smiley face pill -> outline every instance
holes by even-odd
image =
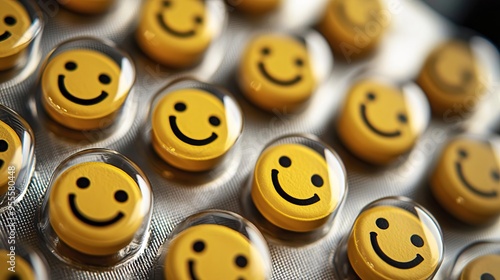
[[[421,280],[430,279],[439,267],[443,257],[443,246],[439,228],[432,220],[427,213],[416,207],[415,213],[392,205],[377,205],[366,209],[357,217],[347,242],[347,253],[350,264],[358,276],[362,279],[384,280],[397,279],[410,279]]]
[[[332,49],[339,54],[346,56],[346,58],[358,58],[371,52],[380,42],[390,22],[390,13],[384,9],[383,1],[377,0],[330,0],[323,17],[318,26],[319,31],[323,34],[328,41]]]
[[[318,82],[313,69],[312,60],[304,42],[302,42],[293,36],[281,34],[264,34],[253,38],[247,46],[243,54],[239,67],[238,78],[240,87],[244,95],[253,103],[264,110],[271,111],[276,110],[283,111],[296,110],[310,98],[314,91]]]
[[[198,63],[214,38],[212,15],[208,11],[207,4],[205,1],[191,0],[148,0],[144,7],[143,11],[136,34],[137,42],[143,52],[154,60],[165,65],[178,68],[183,68],[191,66]]]
[[[135,77],[133,66],[128,58],[114,59],[110,56],[99,51],[87,49],[73,49],[56,53],[50,57],[41,77],[42,104],[47,114],[61,125],[77,130],[88,130],[101,129],[107,127],[113,122],[128,96]]]
[[[290,143],[271,146],[264,150],[257,161],[253,175],[252,183],[251,196],[257,210],[270,222],[280,228],[296,232],[308,232],[319,228],[326,224],[342,203],[346,186],[345,175],[342,162],[335,154],[328,150],[317,151],[310,147],[299,143]]]
[[[137,183],[124,171],[113,165],[102,162],[85,162],[73,166],[64,171],[54,180],[49,193],[49,210],[50,224],[60,239],[70,247],[82,253],[97,256],[110,255],[116,253],[130,243],[146,217],[146,210],[143,204],[143,196]]]
[[[5,249],[0,249],[0,263],[2,263],[0,271],[0,279],[13,280],[33,280],[37,279],[36,275],[31,266],[25,259],[18,255],[16,255],[14,260],[15,264],[14,268],[15,272],[13,272],[8,269],[8,265],[11,260],[10,256],[7,254],[13,254]]]
[[[165,260],[165,279],[172,279],[187,280],[194,279],[266,279],[265,263],[259,251],[251,242],[247,237],[237,231],[222,225],[212,224],[203,224],[193,226],[185,230],[175,237],[169,245],[167,256]]]
[[[234,145],[242,130],[243,120],[240,110],[236,102],[222,91],[213,87],[211,91],[194,88],[188,88],[171,91],[161,96],[153,111],[151,120],[152,128],[152,145],[159,156],[169,164],[180,169],[190,171],[205,171],[213,168],[223,160],[225,156]]]
[[[484,139],[463,136],[450,141],[444,149],[439,160],[436,168],[431,178],[431,189],[435,197],[441,205],[445,209],[456,218],[470,224],[479,224],[488,222],[500,215],[500,158],[498,152],[498,148],[495,143]]]
[[[14,168],[14,170],[20,170],[23,158],[22,153],[22,144],[20,139],[16,132],[8,125],[4,122],[0,120],[0,195],[4,194],[7,190],[9,178],[9,168]]]
[[[368,78],[355,82],[348,92],[338,123],[338,130],[339,136],[345,146],[354,154],[365,161],[376,164],[387,164],[411,149],[428,124],[430,117],[430,109],[424,94],[415,86],[405,91],[382,80]]]
[[[424,91],[428,98],[433,112],[437,114],[443,114],[446,112],[454,112],[469,111],[477,102],[484,93],[486,88],[484,69],[470,47],[466,42],[455,40],[450,40],[436,47],[429,55],[422,68],[418,78],[418,82]]]
[[[28,31],[32,23],[29,15],[25,7],[19,1],[5,0],[0,0],[0,7],[3,7],[0,11],[0,71],[12,68],[19,62],[29,44],[34,38],[34,34]]]
[[[491,255],[487,255],[481,256],[475,259],[468,263],[462,272],[459,280],[471,280],[475,279],[486,280],[491,280],[500,279],[500,255],[489,254]]]

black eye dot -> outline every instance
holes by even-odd
[[[111,78],[106,74],[102,74],[100,75],[99,76],[99,80],[101,83],[106,85],[110,83],[111,82]]]
[[[17,21],[14,17],[10,16],[6,16],[4,19],[5,24],[9,26],[12,26],[16,24],[17,22]]]
[[[411,236],[411,243],[415,246],[420,248],[421,247],[424,245],[424,241],[423,240],[420,236],[415,234]]]
[[[480,280],[496,280],[494,276],[492,274],[488,273],[483,273],[480,278]]]
[[[69,71],[72,71],[76,69],[77,68],[77,64],[74,62],[70,62],[72,61],[68,62],[65,64],[65,68]]]
[[[205,248],[205,243],[202,241],[196,241],[193,245],[193,249],[194,251],[199,253],[202,252]]]
[[[295,60],[295,64],[300,67],[302,67],[304,65],[304,61],[301,59],[299,58]]]
[[[181,112],[185,111],[186,109],[186,104],[182,102],[179,102],[175,104],[174,107],[176,111]]]
[[[114,195],[115,200],[117,200],[119,202],[124,202],[128,200],[128,195],[125,191],[121,190],[117,191],[116,191]]]
[[[500,181],[500,175],[498,171],[494,170],[491,172],[491,175],[494,181]]]
[[[203,23],[203,18],[200,16],[196,16],[194,19],[197,24],[199,24]]]
[[[8,280],[21,280],[21,278],[20,277],[16,275],[13,275],[9,277]]]
[[[214,126],[219,126],[221,122],[219,118],[215,116],[211,116],[209,119],[210,124]]]
[[[399,114],[398,115],[398,120],[402,123],[407,123],[408,120],[407,119],[406,115],[402,113],[401,113]]]
[[[235,258],[235,262],[238,267],[243,268],[247,266],[248,262],[246,257],[241,255],[239,255]]]
[[[8,143],[4,140],[0,140],[0,152],[3,152],[7,151],[8,147]]]
[[[77,187],[81,188],[82,189],[88,188],[90,185],[90,180],[88,178],[84,177],[81,177],[77,179],[76,183]]]
[[[170,7],[171,6],[171,2],[169,1],[163,1],[162,5],[165,7]]]
[[[261,53],[264,55],[269,55],[271,51],[270,50],[269,48],[265,47],[263,49],[262,47]]]
[[[279,158],[279,164],[283,167],[287,168],[291,166],[291,160],[290,158],[286,156],[283,156]]]
[[[460,157],[463,158],[467,158],[468,155],[466,151],[462,149],[461,148],[458,152]]]
[[[389,225],[388,221],[384,218],[378,218],[376,221],[376,223],[377,227],[383,230],[387,229],[389,226]]]
[[[319,187],[323,186],[324,182],[321,176],[316,174],[311,177],[311,181],[314,186]]]
[[[376,97],[374,93],[369,92],[367,95],[368,100],[372,101],[376,99]]]

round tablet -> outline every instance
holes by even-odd
[[[13,129],[3,121],[0,121],[0,195],[5,193],[7,190],[8,182],[13,179],[9,179],[9,168],[13,167],[14,173],[14,178],[16,174],[18,174],[21,168],[22,160],[22,144],[19,137]]]
[[[70,167],[57,177],[51,187],[49,195],[49,216],[52,227],[61,240],[69,246],[78,251],[90,255],[112,255],[130,243],[145,218],[147,209],[143,209],[141,192],[139,186],[127,173],[115,166],[101,162],[85,162]]]
[[[476,138],[463,136],[454,139],[447,144],[442,153],[435,170],[431,178],[431,190],[441,206],[458,219],[471,224],[479,224],[488,222],[500,215],[500,159],[497,148],[487,140]]]
[[[483,74],[482,68],[479,62],[466,42],[455,40],[450,40],[436,47],[430,54],[426,60],[418,77],[418,81],[428,98],[434,113],[442,114],[448,111],[469,111],[477,102],[486,89],[485,85],[481,78]]]
[[[218,91],[213,92],[195,88],[186,88],[169,92],[160,98],[152,114],[152,141],[153,147],[159,156],[171,165],[184,170],[193,171],[201,171],[210,169],[216,166],[233,146],[240,135],[243,123],[241,114],[235,101],[227,95]]]
[[[211,24],[211,16],[206,7],[205,1],[163,0],[150,0],[145,4],[136,34],[136,40],[143,52],[154,60],[162,64],[169,66],[182,68],[191,66],[200,61],[211,42],[214,36]]]
[[[400,87],[373,79],[363,79],[352,85],[348,93],[338,121],[338,130],[339,136],[345,146],[354,154],[365,161],[376,164],[387,164],[411,149],[427,125],[429,118],[429,107],[424,95],[419,91],[404,92]]]
[[[165,279],[172,279],[187,280],[194,279],[266,279],[263,258],[256,247],[251,243],[247,237],[236,231],[225,226],[213,224],[203,224],[193,226],[183,231],[173,239],[169,245],[167,255],[165,261]]]
[[[42,98],[42,103],[47,113],[55,120],[62,125],[77,130],[101,129],[109,125],[110,121],[114,118],[124,103],[130,91],[132,83],[123,83],[122,70],[117,62],[107,55],[98,51],[85,49],[74,49],[62,52],[51,58],[44,70],[41,78]]]
[[[318,82],[313,72],[310,56],[306,48],[305,43],[290,35],[278,34],[264,34],[253,38],[247,46],[242,57],[239,68],[239,84],[242,91],[249,100],[262,109],[270,111],[277,110],[281,111],[294,110],[307,101],[311,96]]]
[[[493,280],[500,279],[500,255],[492,255],[487,255],[481,256],[469,262],[463,270],[459,280]]]
[[[366,209],[357,217],[348,240],[347,252],[349,261],[356,274],[362,279],[384,280],[399,279],[409,279],[422,280],[429,279],[439,267],[442,256],[442,240],[437,238],[435,234],[437,230],[432,228],[432,224],[427,219],[423,219],[427,214],[422,211],[413,213],[399,207],[382,205]]]
[[[299,144],[281,144],[267,148],[260,156],[254,170],[251,194],[252,199],[256,207],[265,218],[277,227],[296,232],[306,232],[314,230],[325,224],[340,204],[341,194],[344,187],[342,164],[339,159],[333,156],[327,158],[309,147]],[[333,166],[338,167],[335,171],[340,173],[331,172]]]
[[[0,11],[0,71],[10,69],[16,65],[32,39],[33,33],[27,32],[32,23],[29,15],[24,6],[19,1],[5,0],[0,0],[0,7],[3,7]]]

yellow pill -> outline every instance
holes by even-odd
[[[31,24],[30,16],[28,14],[26,10],[20,2],[9,0],[0,0],[0,26],[0,71],[9,69],[15,66],[19,61],[25,52],[24,52],[33,38],[30,37],[34,34],[27,32]]]
[[[478,224],[487,222],[499,216],[500,214],[500,160],[497,148],[487,141],[468,137],[460,137],[449,142],[442,153],[435,170],[431,178],[431,189],[435,197],[446,210],[458,219],[471,224]]]
[[[85,254],[98,256],[114,254],[129,244],[143,222],[148,209],[144,209],[143,198],[138,185],[129,175],[122,170],[110,164],[99,162],[86,162],[72,166],[56,178],[49,193],[49,216],[52,227],[60,239],[70,247]]]
[[[269,12],[274,10],[282,4],[282,0],[233,0],[228,2],[236,9],[243,12],[253,15],[261,15]]]
[[[418,82],[428,97],[433,112],[440,114],[446,114],[466,111],[471,111],[474,105],[478,102],[486,87],[485,81],[481,80],[483,70],[479,62],[466,42],[456,40],[452,40],[443,43],[434,49],[427,58],[424,65],[421,70],[418,78]]]
[[[226,154],[233,146],[241,133],[242,125],[242,116],[236,103],[228,96],[220,92],[215,94],[201,89],[188,88],[176,90],[167,94],[161,98],[154,109],[152,116],[152,144],[158,155],[171,165],[184,170],[193,171],[204,171],[212,168],[221,162]]]
[[[330,179],[344,176],[340,174],[331,174],[328,164],[335,164],[339,166],[342,164],[335,158],[329,158],[329,163],[324,157],[314,150],[301,144],[282,144],[266,149],[260,156],[256,164],[253,176],[251,196],[256,207],[265,218],[278,227],[295,232],[307,232],[319,228],[327,222],[340,203],[340,190],[345,186]]]
[[[0,274],[0,279],[15,280],[15,279],[28,280],[35,280],[35,274],[30,264],[24,259],[20,255],[15,255],[15,250],[13,253],[6,250],[0,250],[0,261],[1,265]],[[12,267],[14,271],[10,270],[9,267]],[[12,266],[10,262],[12,262]]]
[[[165,269],[164,273],[166,279],[190,280],[193,279],[265,279],[265,267],[263,260],[256,247],[250,243],[249,239],[237,231],[221,225],[209,224],[203,224],[190,227],[175,237],[169,245],[167,256],[165,260]]]
[[[442,241],[436,239],[434,231],[420,219],[421,215],[427,215],[423,212],[411,213],[395,206],[375,206],[364,211],[357,217],[348,240],[348,246],[347,251],[350,264],[358,276],[362,279],[382,280],[403,279],[421,280],[430,279],[440,265],[442,250]]]
[[[500,255],[485,255],[477,258],[468,263],[462,272],[459,280],[491,280],[500,279]]]
[[[248,99],[262,109],[270,111],[276,110],[285,111],[295,110],[309,100],[316,86],[317,81],[312,68],[311,59],[305,44],[294,37],[286,35],[275,34],[259,35],[252,39],[244,52],[239,68],[239,84],[242,91]]]
[[[114,3],[114,0],[56,0],[66,8],[75,12],[85,14],[98,14],[108,10],[110,6]]]
[[[358,58],[372,51],[379,43],[389,24],[390,19],[390,15],[386,10],[381,0],[330,0],[322,19],[320,21],[318,28],[328,41],[334,51],[345,56],[347,59],[354,58]]]
[[[13,129],[8,125],[2,121],[0,121],[0,195],[4,194],[7,190],[9,181],[15,181],[15,178],[21,168],[22,160],[22,144],[19,137]],[[10,166],[14,168],[14,179],[9,179],[9,170]]]
[[[167,66],[182,68],[191,66],[200,61],[211,42],[213,38],[213,29],[211,26],[211,16],[208,11],[204,1],[194,0],[148,0],[144,7],[136,34],[137,42],[144,53],[156,61]]]
[[[376,164],[387,164],[411,149],[420,135],[427,126],[429,111],[425,96],[419,92],[404,93],[399,88],[377,80],[365,79],[355,83],[349,91],[338,121],[338,130],[339,136],[345,146],[354,154],[365,161]]]
[[[123,81],[122,71],[118,62],[105,54],[94,50],[76,49],[62,52],[51,59],[48,63],[43,72],[41,80],[42,96],[42,103],[48,115],[62,125],[77,130],[83,130],[102,129],[109,125],[116,116],[128,96],[132,83]]]

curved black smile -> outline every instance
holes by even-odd
[[[188,265],[189,273],[192,280],[199,280],[199,279],[196,274],[194,270],[194,266],[195,264],[193,260],[189,260]]]
[[[65,76],[63,75],[59,75],[58,78],[58,86],[60,91],[65,98],[75,103],[80,105],[89,106],[97,104],[104,100],[108,96],[108,92],[102,91],[101,93],[98,97],[90,99],[83,99],[76,97],[69,92],[66,87],[65,84],[64,79],[65,81]]]
[[[456,162],[455,167],[456,167],[456,171],[460,179],[465,187],[477,195],[484,197],[491,198],[497,197],[498,195],[497,191],[486,192],[482,191],[479,190],[470,184],[466,179],[463,173],[462,168],[460,162]]]
[[[72,213],[81,221],[89,225],[98,227],[102,227],[114,224],[124,217],[124,213],[120,212],[113,218],[105,221],[96,221],[88,218],[83,215],[78,209],[75,202],[76,196],[75,194],[70,194],[68,198],[69,198],[69,202]]]
[[[194,36],[196,32],[195,30],[186,31],[184,32],[178,31],[173,29],[169,26],[167,24],[164,20],[163,14],[159,13],[158,15],[157,13],[157,19],[160,25],[163,29],[169,33],[170,33],[175,36],[185,38]]]
[[[0,158],[0,170],[2,168],[4,164],[4,160],[1,160]]]
[[[377,237],[377,233],[373,232],[370,232],[370,236],[372,247],[375,252],[383,261],[392,266],[401,269],[410,269],[415,267],[425,260],[424,259],[420,254],[417,254],[415,258],[413,260],[406,262],[400,262],[393,259],[388,256],[383,252],[378,243]]]
[[[186,143],[195,146],[202,146],[210,144],[218,138],[218,136],[216,133],[212,132],[211,136],[205,139],[194,139],[187,136],[183,133],[181,131],[177,125],[175,116],[170,116],[169,119],[170,125],[173,132],[177,138]]]
[[[290,80],[280,80],[275,78],[267,72],[267,71],[263,62],[259,62],[258,66],[261,73],[267,79],[273,82],[274,83],[284,86],[290,86],[295,84],[301,81],[302,80],[302,76],[300,75],[298,75],[294,78]]]
[[[0,36],[0,42],[3,41],[4,41],[11,37],[12,34],[8,31],[6,31],[1,35]]]
[[[306,206],[311,205],[320,201],[319,195],[315,194],[311,197],[306,199],[299,199],[289,195],[289,194],[284,191],[280,184],[278,179],[278,175],[279,171],[273,168],[272,173],[272,179],[273,185],[276,191],[282,198],[291,203],[297,205],[302,206]]]
[[[366,105],[362,104],[360,108],[361,112],[361,115],[364,122],[373,132],[384,137],[396,137],[401,135],[401,131],[397,130],[393,132],[385,132],[378,129],[373,126],[369,121],[367,116],[366,115]]]

